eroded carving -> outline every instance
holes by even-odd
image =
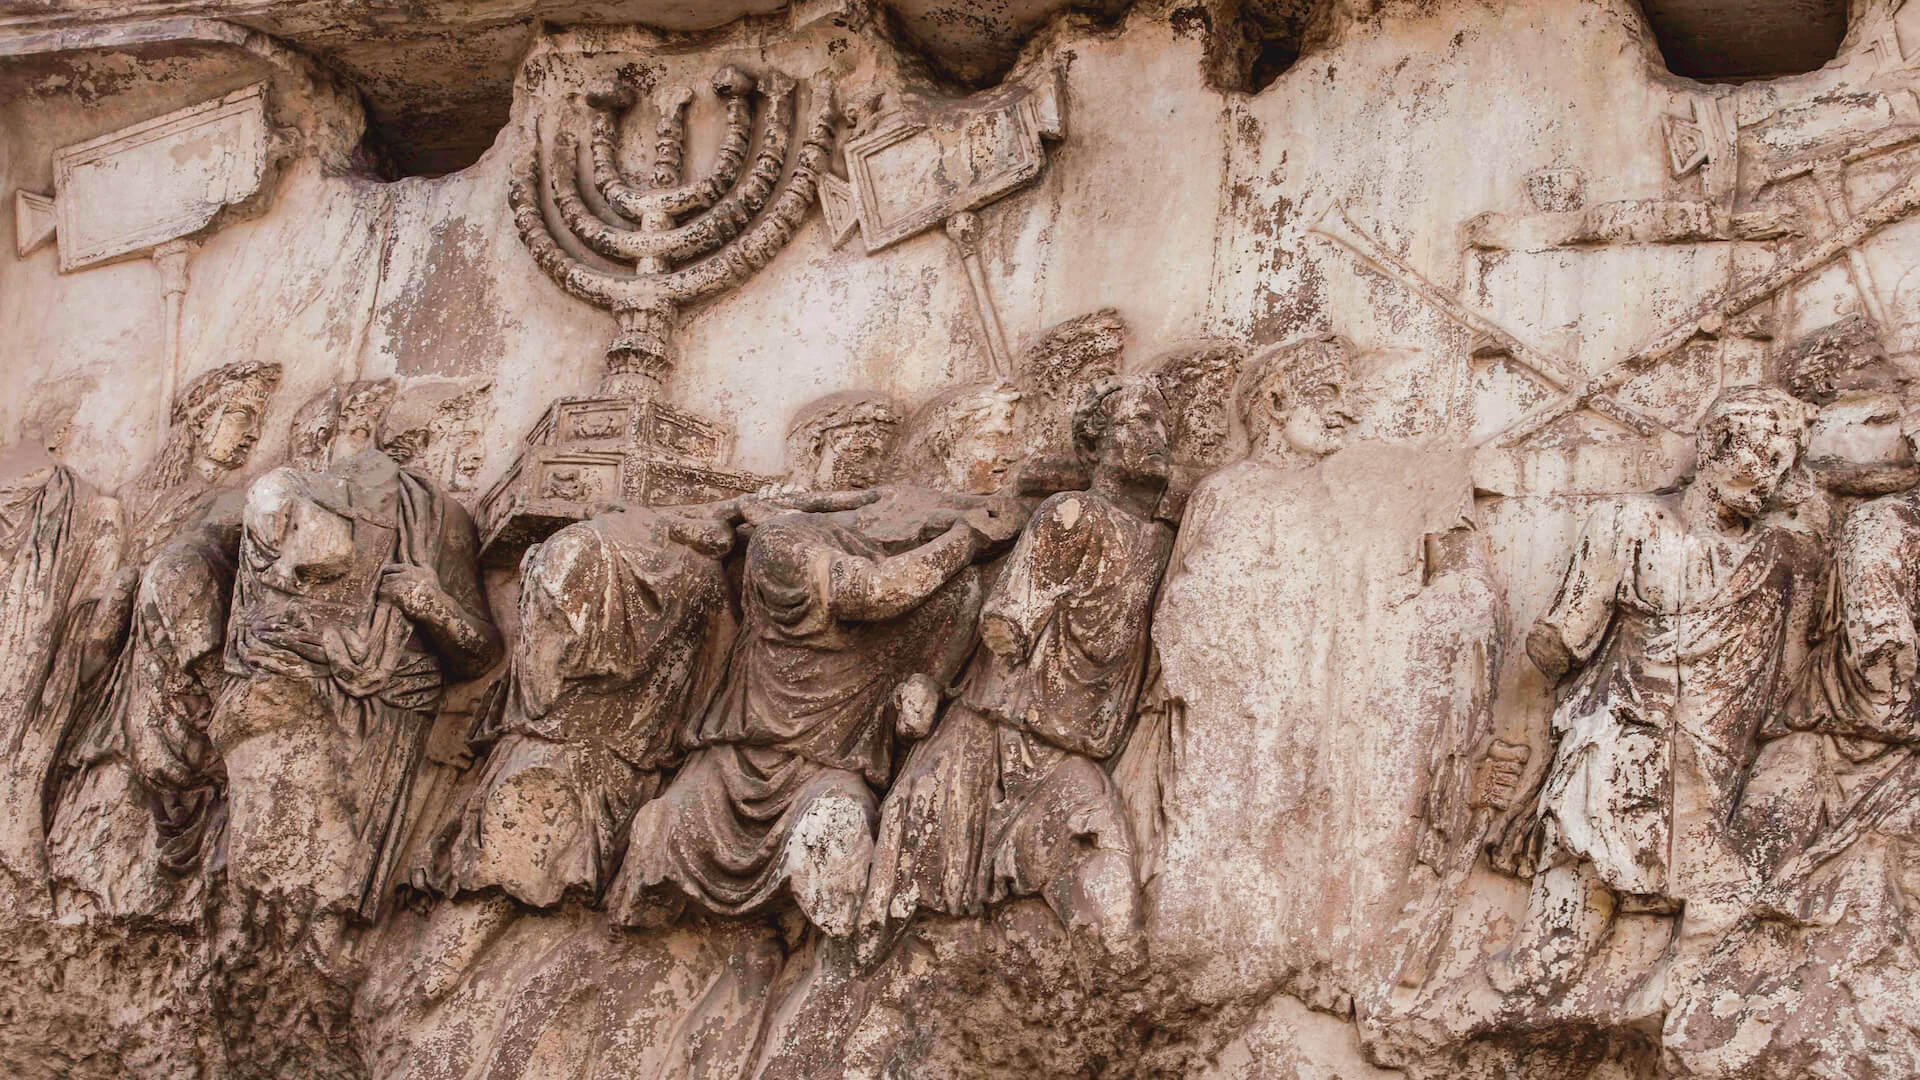
[[[243,361],[211,370],[188,386],[172,409],[173,429],[159,456],[122,496],[130,517],[126,548],[111,607],[119,650],[89,702],[86,724],[64,751],[58,798],[49,811],[52,869],[62,914],[191,916],[207,885],[208,854],[222,842],[224,774],[205,732],[211,706],[227,685],[222,659],[240,528],[240,496],[229,480],[248,463],[281,373],[279,366]]]
[[[50,913],[46,832],[56,758],[76,723],[84,689],[110,650],[115,620],[108,600],[116,588],[123,524],[121,507],[95,490],[58,459],[78,404],[80,387],[71,384],[48,394],[22,424],[21,437],[0,459],[0,569],[0,683],[0,739],[4,739],[4,786],[0,793],[0,866],[6,870],[8,901],[29,912]]]
[[[1552,606],[1527,636],[1527,654],[1549,677],[1562,681],[1553,723],[1555,754],[1539,794],[1531,839],[1532,890],[1522,934],[1490,976],[1496,989],[1548,998],[1563,992],[1584,971],[1617,912],[1633,905],[1680,916],[1659,975],[1673,986],[1693,977],[1709,948],[1751,900],[1754,873],[1749,850],[1729,829],[1745,766],[1760,730],[1780,704],[1783,677],[1795,667],[1825,562],[1820,537],[1768,517],[1798,466],[1808,433],[1804,406],[1778,389],[1746,388],[1718,396],[1700,429],[1698,476],[1679,498],[1629,501],[1596,514],[1586,525]]]
[[[1088,489],[1054,495],[1039,506],[992,587],[979,618],[982,647],[930,740],[912,757],[881,811],[881,851],[864,909],[869,963],[918,907],[953,915],[978,914],[988,902],[1038,895],[1087,949],[1130,967],[1144,958],[1132,836],[1122,799],[1103,767],[1125,742],[1145,672],[1150,603],[1172,542],[1172,529],[1155,518],[1171,469],[1166,401],[1152,380],[1109,378],[1094,382],[1072,415],[1075,446],[1093,473]]]
[[[432,409],[415,408],[404,388],[396,394],[376,432],[378,446],[342,456],[364,433],[364,424],[341,425],[327,472],[279,468],[256,480],[248,492],[225,668],[235,679],[215,708],[209,731],[226,767],[231,813],[229,875],[235,889],[343,924],[373,919],[382,908],[407,831],[408,795],[440,689],[447,676],[476,676],[492,665],[501,648],[477,575],[477,540],[467,513],[436,484],[406,467],[433,446]]]
[[[977,561],[1012,539],[1026,518],[1023,507],[1004,501],[929,497],[914,488],[885,488],[873,493],[802,503],[814,512],[781,513],[749,503],[743,507],[754,527],[745,555],[741,631],[721,689],[706,714],[689,730],[689,759],[660,796],[637,812],[626,862],[610,903],[623,921],[658,920],[689,902],[723,914],[751,913],[790,899],[812,924],[834,938],[852,933],[871,856],[877,795],[892,778],[898,690],[916,676],[944,683],[964,658],[964,642],[982,595]],[[863,437],[865,420],[826,427],[816,475],[836,486],[869,480],[881,466],[885,446]]]

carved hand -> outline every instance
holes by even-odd
[[[906,740],[920,740],[930,734],[941,697],[939,688],[932,678],[924,674],[917,673],[910,676],[896,687],[890,702],[895,718],[896,734]]]
[[[315,662],[325,662],[326,656],[319,635],[303,611],[294,609],[278,617],[269,619],[249,628],[249,633],[256,641],[272,650],[279,650]],[[270,656],[264,653],[255,660],[259,665],[272,670],[278,670]],[[284,669],[283,673],[298,673],[298,667]]]
[[[1576,659],[1562,638],[1557,628],[1543,622],[1535,625],[1529,634],[1526,643],[1526,649],[1529,657],[1534,663],[1550,680],[1557,681],[1574,665]]]
[[[1531,755],[1531,747],[1496,739],[1479,765],[1475,782],[1475,803],[1498,812],[1503,812],[1511,807],[1519,790],[1520,783]]]
[[[429,568],[404,564],[392,563],[383,568],[378,588],[378,596],[393,603],[415,621],[435,621],[450,603],[434,571]]]

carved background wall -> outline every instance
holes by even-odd
[[[1906,211],[1735,313],[1707,316],[1709,304],[1904,196],[1920,142],[1920,4],[1853,0],[1836,56],[1806,73],[1705,83],[1670,73],[1649,20],[1698,34],[1695,8],[1604,0],[990,5],[992,11],[828,3],[513,8],[511,15],[347,10],[335,5],[0,5],[0,195],[53,193],[59,151],[265,80],[268,124],[261,191],[221,211],[175,264],[147,253],[63,273],[57,242],[0,256],[0,439],[10,444],[57,398],[72,406],[58,458],[101,492],[129,491],[162,445],[167,397],[226,364],[279,365],[238,489],[288,461],[302,403],[357,380],[475,389],[478,469],[437,477],[491,535],[481,496],[509,473],[554,400],[597,393],[615,320],[548,280],[517,232],[507,193],[515,168],[608,87],[694,86],[686,159],[692,176],[716,154],[725,120],[708,82],[724,64],[800,83],[794,144],[828,91],[846,114],[829,171],[846,179],[845,147],[903,111],[947,121],[1056,86],[1064,119],[1035,179],[977,209],[980,281],[1021,364],[1053,356],[1049,329],[1108,308],[1125,324],[1115,367],[1133,376],[1211,347],[1243,357],[1306,339],[1344,339],[1354,422],[1308,494],[1257,472],[1220,473],[1191,505],[1224,508],[1209,551],[1244,560],[1246,593],[1159,590],[1139,721],[1188,733],[1102,757],[1134,830],[1146,961],[1112,971],[1080,951],[1030,896],[968,918],[927,917],[915,942],[798,1020],[769,1006],[831,948],[791,910],[760,920],[699,913],[664,931],[611,928],[598,900],[519,912],[454,990],[423,990],[435,900],[396,905],[361,930],[353,965],[246,983],[215,943],[301,938],[291,915],[216,904],[185,924],[17,913],[0,964],[0,1063],[29,1075],[728,1076],[1655,1077],[1907,1076],[1920,1062],[1903,871],[1825,891],[1873,893],[1868,936],[1799,946],[1786,929],[1696,991],[1636,1000],[1675,927],[1672,908],[1624,906],[1590,970],[1557,992],[1491,989],[1488,973],[1528,922],[1528,881],[1495,869],[1488,849],[1532,820],[1526,789],[1555,758],[1556,687],[1529,650],[1589,521],[1639,494],[1681,499],[1708,404],[1734,387],[1788,384],[1843,319],[1870,318],[1879,344],[1831,347],[1898,385],[1858,429],[1827,394],[1806,455],[1911,468],[1899,431],[1920,342],[1920,228]],[[910,410],[994,370],[957,244],[937,226],[871,254],[815,206],[782,249],[736,287],[681,311],[662,401],[733,430],[731,455],[707,464],[790,480],[789,426],[810,402],[841,391],[878,391]],[[408,862],[478,781],[457,749],[522,639],[529,567],[510,555],[482,573],[499,640],[474,678],[450,676],[417,779]],[[1792,528],[1822,539],[1779,597],[1795,671],[1849,510],[1902,486],[1833,481]],[[1572,415],[1528,425],[1558,394],[1679,326],[1674,349]],[[1398,950],[1431,906],[1445,913],[1425,984],[1393,990]],[[1518,803],[1487,807],[1485,762],[1497,747],[1528,747]],[[644,174],[655,118],[645,103],[622,126],[628,171]],[[1760,982],[1774,963],[1845,983],[1831,998]],[[1233,450],[1175,464],[1178,493],[1248,450],[1240,421]],[[1466,575],[1428,544],[1463,526],[1478,539]],[[1177,569],[1204,557],[1192,510],[1171,545]],[[1027,386],[1019,430],[1068,423]],[[1229,378],[1194,390],[1223,426],[1235,391]],[[163,272],[182,273],[172,374]],[[1899,866],[1906,838],[1885,822],[1866,844]],[[1353,602],[1321,610],[1301,582],[1323,579]],[[1351,904],[1317,924],[1301,913],[1316,892]],[[1443,774],[1480,793],[1442,812]],[[500,125],[470,165],[435,174]],[[1114,632],[1149,641],[1145,614]],[[1287,727],[1316,706],[1323,727]]]

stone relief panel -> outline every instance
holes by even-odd
[[[1916,655],[1913,214],[1920,206],[1920,124],[1895,1],[1869,0],[1835,63],[1808,75],[1706,86],[1664,75],[1635,7],[1549,4],[1525,27],[1488,5],[1392,3],[1323,12],[1324,33],[1258,94],[1208,87],[1192,15],[1146,3],[1108,23],[1058,17],[995,88],[957,93],[863,3],[677,36],[625,16],[537,33],[496,148],[463,173],[390,186],[348,175],[291,136],[273,204],[173,263],[146,329],[167,341],[157,399],[121,368],[19,335],[45,376],[0,375],[18,433],[0,458],[0,1060],[22,1074],[526,1078],[1161,1077],[1902,1077],[1920,1069],[1910,864]],[[85,300],[144,263],[67,278],[27,243],[0,276],[0,315],[25,329],[21,295]],[[88,433],[156,411],[158,452],[125,475]],[[271,82],[217,100],[302,124],[355,122],[347,99],[283,108]]]

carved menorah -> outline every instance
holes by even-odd
[[[834,112],[830,92],[815,93],[806,130],[789,177],[787,167],[795,113],[795,80],[775,70],[757,79],[732,65],[715,72],[711,85],[726,107],[726,133],[705,176],[683,182],[687,113],[694,95],[681,86],[660,95],[653,161],[646,185],[621,169],[617,160],[619,117],[636,103],[629,88],[588,95],[590,177],[605,210],[588,205],[579,182],[580,150],[576,135],[563,127],[553,135],[551,153],[543,153],[539,130],[510,180],[509,198],[517,230],[542,270],[569,294],[612,312],[620,329],[607,349],[606,392],[652,396],[660,391],[676,360],[673,338],[681,308],[738,285],[769,262],[788,242],[809,210],[833,146]],[[542,203],[539,187],[544,174],[557,218],[573,242],[613,262],[634,267],[631,275],[600,269],[562,247]],[[754,141],[751,95],[761,98],[758,148],[747,165]]]

